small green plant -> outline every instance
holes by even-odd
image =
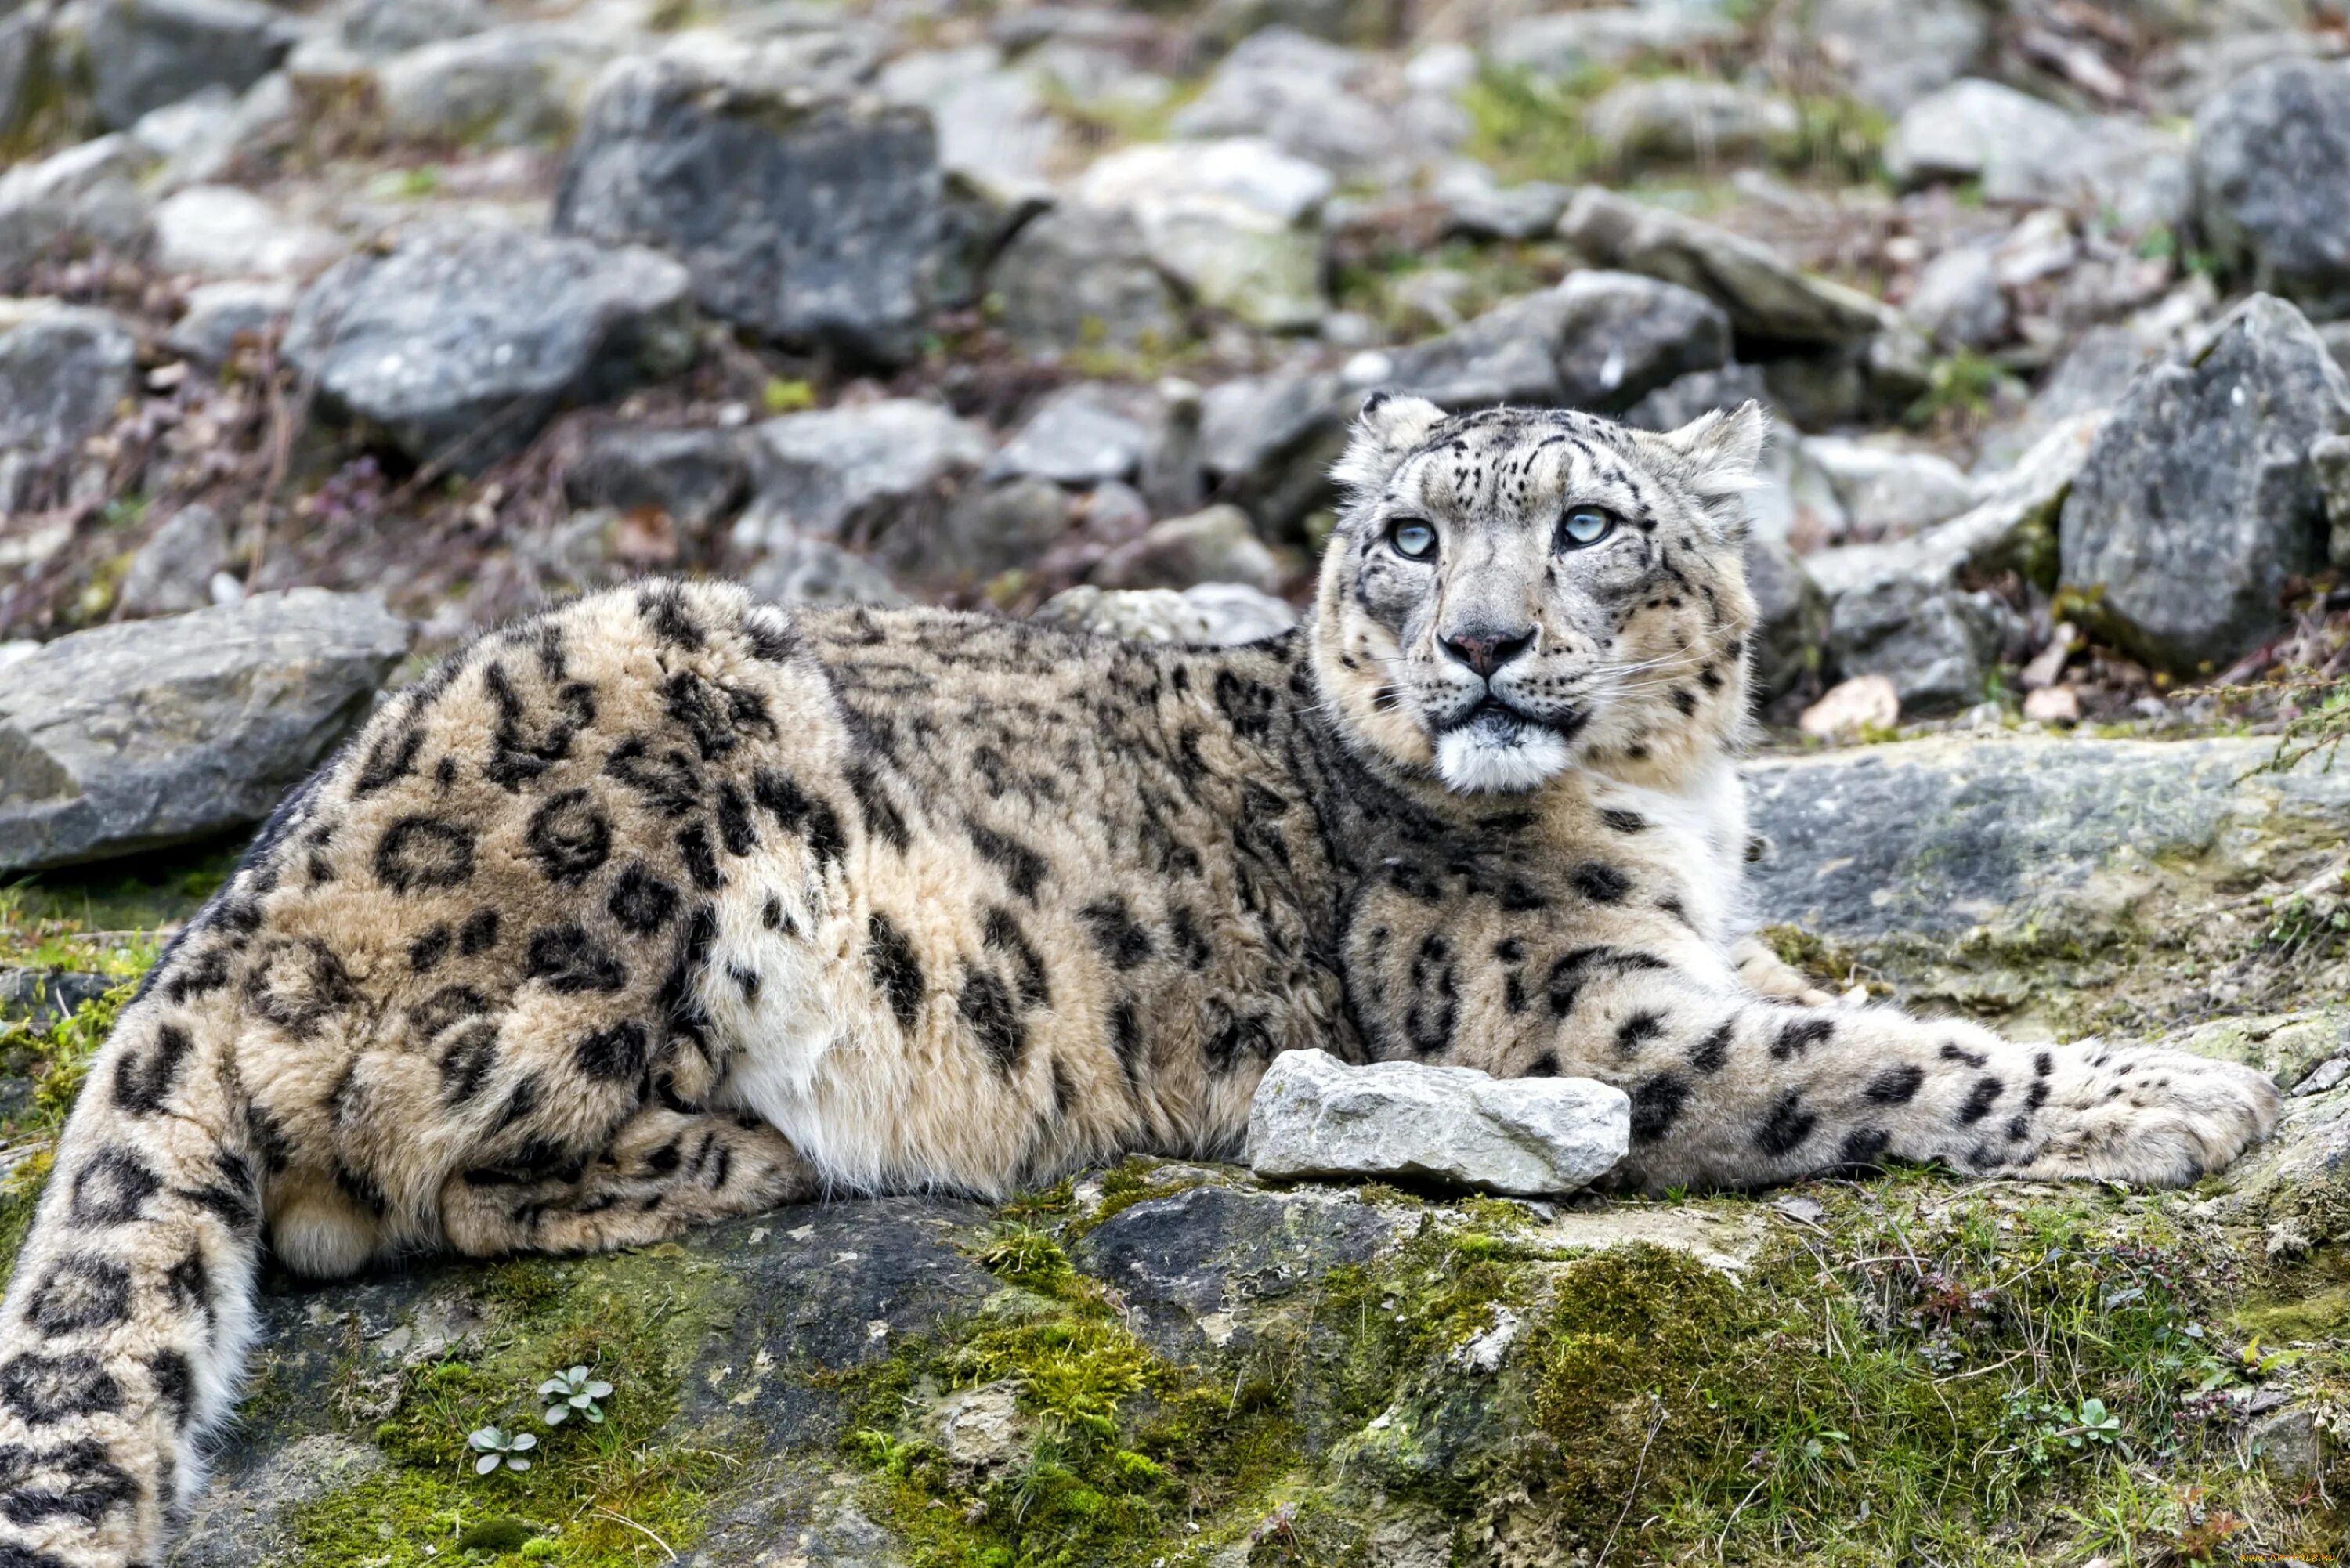
[[[814,386],[805,379],[776,377],[769,379],[764,385],[762,400],[766,413],[779,415],[806,410],[816,406],[816,397]]]
[[[553,1401],[542,1414],[543,1422],[549,1427],[560,1426],[576,1412],[591,1424],[602,1424],[606,1418],[599,1401],[611,1396],[615,1389],[609,1382],[595,1378],[587,1366],[580,1364],[557,1374],[540,1384],[536,1393]]]
[[[469,1448],[475,1452],[474,1469],[476,1475],[486,1476],[503,1467],[515,1472],[528,1471],[533,1462],[524,1456],[537,1446],[538,1438],[533,1434],[523,1432],[510,1433],[492,1424],[474,1430],[468,1438]]]

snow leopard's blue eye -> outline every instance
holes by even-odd
[[[1612,514],[1600,507],[1578,506],[1568,510],[1559,524],[1555,544],[1559,549],[1579,549],[1599,543],[1614,530],[1617,520]]]
[[[1416,519],[1405,519],[1391,524],[1388,535],[1390,544],[1397,553],[1410,560],[1422,561],[1431,558],[1435,554],[1438,541],[1435,530],[1426,522]]]

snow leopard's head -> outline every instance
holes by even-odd
[[[1755,614],[1743,572],[1744,492],[1751,488],[1766,422],[1754,403],[1658,435],[1566,410],[1497,409],[1453,416],[1418,398],[1375,395],[1361,410],[1351,446],[1335,472],[1347,498],[1322,568],[1313,627],[1314,663],[1326,704],[1359,746],[1464,793],[1530,792],[1579,762],[1671,774],[1747,723],[1746,649]]]

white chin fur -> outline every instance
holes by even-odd
[[[1503,736],[1486,724],[1470,724],[1440,735],[1437,743],[1437,771],[1447,787],[1457,793],[1519,794],[1535,789],[1566,768],[1570,760],[1567,743],[1554,730],[1521,724]]]

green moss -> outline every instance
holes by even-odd
[[[402,1568],[442,1559],[478,1529],[471,1548],[590,1568],[659,1563],[691,1546],[729,1469],[723,1433],[688,1428],[681,1417],[683,1377],[698,1336],[676,1303],[681,1296],[701,1296],[702,1315],[719,1320],[732,1314],[727,1277],[697,1278],[659,1250],[576,1266],[532,1261],[494,1266],[477,1294],[504,1324],[480,1355],[432,1362],[401,1374],[393,1410],[359,1430],[390,1461],[389,1466],[295,1511],[288,1528],[302,1568]],[[616,1386],[604,1424],[541,1425],[536,1385],[558,1367],[585,1363]],[[529,1471],[475,1475],[467,1434],[487,1424],[539,1436]]]
[[[979,1255],[1012,1288],[971,1316],[903,1346],[885,1363],[839,1381],[857,1408],[848,1451],[871,1478],[867,1502],[906,1542],[912,1564],[1093,1564],[1191,1561],[1198,1548],[1229,1538],[1233,1530],[1204,1531],[1187,1539],[1186,1523],[1222,1515],[1256,1518],[1295,1451],[1295,1438],[1262,1380],[1233,1382],[1167,1360],[1135,1335],[1101,1286],[1076,1271],[1049,1234],[1019,1225],[1000,1230]],[[936,1392],[1008,1384],[1033,1434],[1015,1460],[985,1474],[956,1468],[910,1411],[933,1410]]]

